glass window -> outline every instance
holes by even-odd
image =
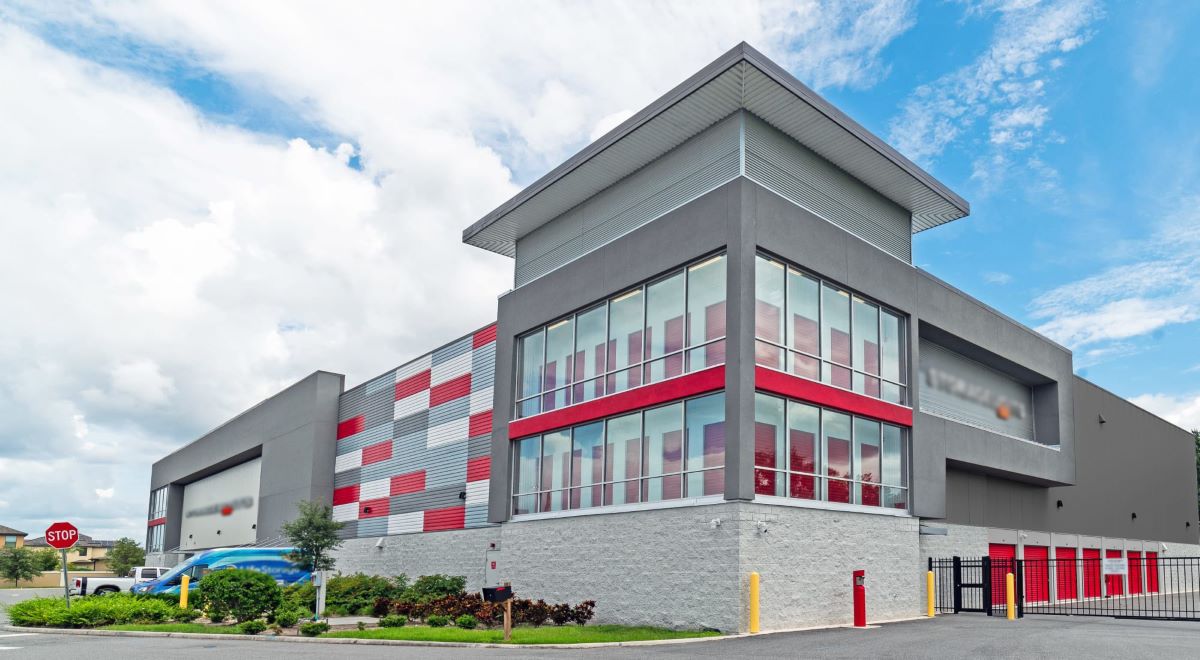
[[[786,455],[784,443],[784,400],[762,394],[755,394],[755,494],[784,496],[785,481],[782,470],[786,469],[783,462]]]
[[[884,485],[882,506],[892,508],[907,509],[907,491],[904,487],[907,481],[904,469],[906,458],[904,443],[904,433],[901,428],[884,424],[882,429],[881,481]]]
[[[848,293],[823,283],[822,288],[822,357],[837,364],[824,363],[822,380],[838,387],[849,389],[851,385],[850,370],[836,365],[851,365],[850,316],[850,298]]]
[[[880,422],[856,417],[854,421],[854,458],[856,486],[855,502],[863,505],[880,506],[880,489],[878,485],[881,481]]]
[[[642,443],[641,412],[607,420],[606,434],[605,479],[608,483],[605,488],[604,505],[635,503],[640,501],[640,485],[638,480],[641,474],[641,447]]]
[[[546,352],[542,404],[542,410],[547,411],[560,408],[570,403],[570,390],[562,387],[571,383],[574,351],[574,333],[573,320],[568,318],[547,327],[546,334]]]
[[[12,548],[16,546],[16,541],[17,537],[14,535],[6,535],[4,540],[6,548]]]
[[[521,338],[519,347],[520,355],[520,367],[518,377],[518,386],[519,398],[523,400],[518,403],[518,417],[540,413],[540,400],[537,396],[542,390],[542,371],[544,355],[544,331],[539,331]]]
[[[691,351],[688,357],[687,370],[693,371],[725,363],[725,341],[718,341],[726,336],[726,259],[722,254],[688,268],[687,334],[689,346],[702,346]]]
[[[756,364],[776,369],[783,369],[783,352],[777,345],[784,343],[783,321],[784,296],[785,286],[785,269],[782,264],[758,256],[756,260],[755,285],[756,290],[755,313],[756,338],[760,340],[756,342]]]
[[[577,403],[597,398],[604,395],[605,354],[607,313],[606,305],[602,305],[577,315],[576,320],[576,342],[574,366],[573,370],[576,384],[573,389],[573,402]]]
[[[571,434],[569,429],[543,435],[542,442],[541,478],[540,484],[541,496],[540,511],[557,511],[567,508],[568,495],[567,488],[569,480],[571,442]]]
[[[540,436],[517,440],[514,452],[513,483],[515,492],[513,510],[514,515],[536,512],[536,493],[539,489],[540,459],[541,455]]]
[[[641,382],[641,367],[629,368],[633,365],[640,364],[642,359],[643,313],[643,293],[638,289],[612,299],[609,304],[609,335],[607,364],[609,370],[615,372],[608,376],[606,392],[613,393],[639,386]]]
[[[653,382],[680,375],[683,371],[683,354],[679,352],[684,348],[685,330],[684,325],[685,303],[685,274],[681,272],[647,287],[645,344],[647,359],[652,360],[646,369],[645,383]]]
[[[832,502],[851,503],[850,479],[852,479],[851,462],[851,424],[849,415],[826,410],[823,414],[822,428],[826,462],[826,475],[832,478],[827,481],[827,500]]]
[[[789,497],[805,499],[819,499],[820,480],[815,475],[819,474],[819,456],[820,408],[797,402],[788,402],[788,470],[793,474],[789,474]]]
[[[683,428],[683,404],[674,404],[646,411],[644,415],[644,455],[643,468],[645,476],[652,477],[643,480],[642,500],[648,502],[681,498],[682,492],[682,482],[680,474],[682,470]]]
[[[692,497],[723,494],[724,490],[725,416],[725,397],[722,393],[690,400],[685,403],[686,438],[688,479],[685,485],[685,496]]]
[[[798,375],[816,380],[820,378],[819,361],[814,356],[820,355],[820,319],[820,284],[816,279],[789,268],[787,282],[787,307],[790,320],[786,328],[788,335],[788,346],[799,352],[793,352],[790,357],[790,371]]]
[[[883,387],[883,398],[894,403],[904,403],[903,389],[899,384],[905,383],[905,368],[903,357],[906,353],[904,346],[903,327],[901,318],[884,310],[881,314],[880,361],[880,374],[885,380]]]
[[[855,296],[853,300],[853,366],[855,370],[853,386],[854,391],[876,398],[880,397],[880,381],[876,376],[880,374],[879,353],[879,308]]]
[[[572,490],[570,497],[572,509],[587,508],[600,506],[602,502],[602,483],[604,479],[604,422],[598,422],[577,427],[572,431],[573,439],[571,481]]]

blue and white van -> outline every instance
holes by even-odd
[[[201,578],[211,572],[228,568],[236,568],[258,571],[270,575],[282,586],[304,583],[311,579],[311,573],[302,569],[288,558],[296,548],[265,548],[244,547],[215,549],[203,552],[176,566],[156,580],[134,584],[131,589],[132,593],[165,594],[179,594],[183,575],[190,575],[189,592],[197,587]]]

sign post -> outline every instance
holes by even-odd
[[[61,566],[65,600],[68,608],[70,607],[70,588],[67,567],[66,551],[78,541],[78,529],[69,522],[55,522],[46,529],[44,537],[48,545],[61,551]]]

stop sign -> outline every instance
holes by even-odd
[[[69,522],[55,522],[46,529],[45,534],[46,543],[56,549],[65,549],[71,547],[77,542],[79,535],[77,528]]]

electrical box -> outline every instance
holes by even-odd
[[[498,549],[491,549],[485,552],[485,570],[484,585],[488,587],[495,587],[502,586],[507,578],[506,577],[507,570],[503,562],[503,552]]]

